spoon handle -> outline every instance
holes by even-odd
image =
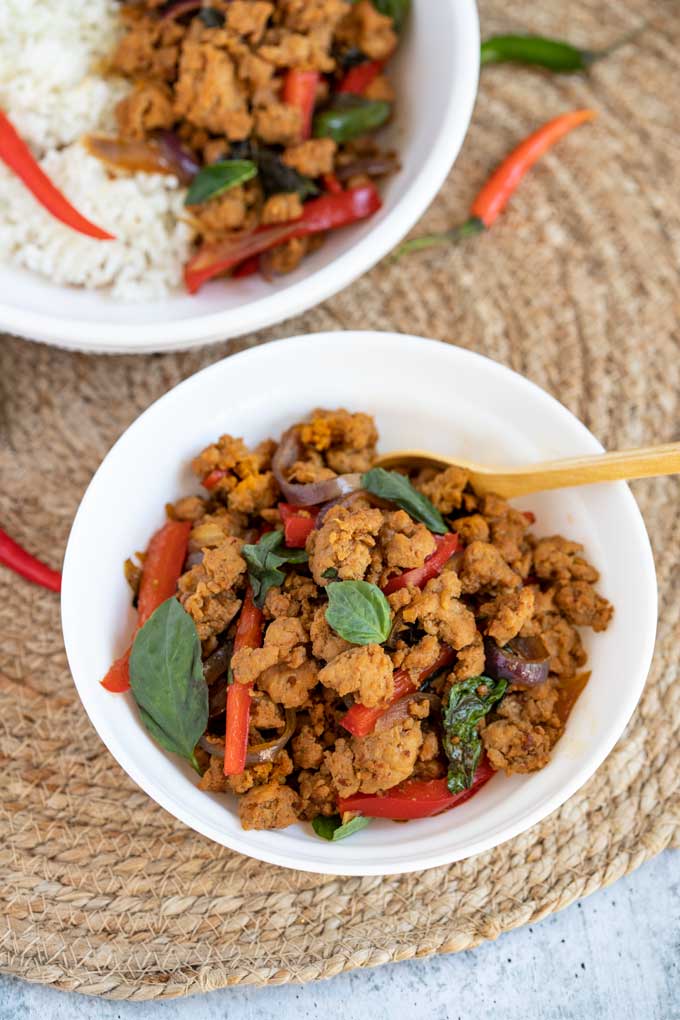
[[[567,459],[543,462],[507,470],[472,471],[472,480],[474,487],[481,492],[493,491],[507,498],[553,489],[591,484],[609,481],[628,480],[680,473],[680,442]]]

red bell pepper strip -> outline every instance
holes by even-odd
[[[343,186],[334,173],[327,173],[322,176],[322,181],[325,191],[331,194],[341,194],[344,190]]]
[[[192,527],[191,522],[169,520],[151,538],[144,561],[137,602],[138,617],[136,631],[144,625],[152,614],[164,601],[175,595],[186,557],[189,534]],[[122,693],[129,689],[129,660],[132,645],[124,654],[114,662],[100,684],[111,692]]]
[[[378,720],[387,710],[390,706],[403,697],[419,689],[426,680],[441,669],[453,662],[456,653],[446,645],[435,662],[428,668],[422,671],[415,681],[408,670],[398,670],[394,675],[394,691],[389,703],[373,708],[369,708],[359,703],[355,703],[341,719],[340,724],[356,737],[364,737],[372,733]]]
[[[61,589],[61,574],[48,566],[30,554],[14,541],[4,530],[0,529],[0,562],[11,570],[38,585],[59,593]]]
[[[325,194],[306,203],[301,217],[287,224],[261,228],[243,237],[212,244],[203,245],[187,264],[184,274],[187,290],[194,295],[208,280],[225,273],[244,261],[291,239],[316,234],[346,226],[371,216],[381,208],[382,201],[376,188],[372,183],[337,194]]]
[[[317,508],[299,508],[286,503],[279,503],[278,508],[284,527],[284,533],[285,545],[290,549],[305,548],[307,538],[314,528],[316,518],[319,512]]]
[[[284,102],[300,110],[302,121],[302,139],[308,139],[311,135],[313,117],[320,76],[318,71],[310,70],[306,71],[297,69],[290,69],[287,74],[284,81],[282,97]]]
[[[256,274],[260,268],[259,263],[259,256],[253,256],[243,262],[234,269],[232,276],[235,279],[245,278]]]
[[[224,771],[224,775],[238,775],[244,772],[248,745],[250,710],[252,683],[244,684],[234,681],[228,688],[227,696]],[[259,648],[262,643],[263,612],[253,602],[252,590],[248,587],[237,625],[234,643],[234,652],[244,648]]]
[[[372,82],[382,73],[385,65],[385,61],[376,61],[366,61],[350,69],[345,76],[338,87],[337,92],[347,94],[363,95]]]
[[[423,566],[409,570],[392,578],[382,590],[385,595],[389,595],[402,588],[410,586],[422,589],[430,579],[440,574],[445,563],[454,555],[458,547],[458,535],[454,533],[449,533],[441,537],[435,536],[437,547],[434,553],[427,558]]]
[[[228,472],[222,469],[213,469],[203,480],[201,484],[207,489],[210,490],[214,489],[221,479],[225,477]]]
[[[407,780],[380,796],[360,793],[338,801],[338,812],[359,812],[365,817],[385,818],[397,821],[431,817],[458,806],[473,797],[495,774],[487,760],[483,759],[476,771],[472,785],[469,789],[454,795],[449,792],[446,778],[427,780]]]
[[[115,240],[114,236],[100,228],[81,215],[51,181],[38,164],[27,145],[20,137],[8,117],[0,109],[0,158],[23,183],[36,199],[51,215],[72,229],[89,237],[101,240]]]

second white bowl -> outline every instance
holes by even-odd
[[[403,45],[394,62],[393,78],[397,91],[396,119],[385,141],[399,152],[403,170],[384,185],[384,206],[378,215],[363,223],[330,235],[321,250],[306,258],[297,270],[271,284],[255,276],[241,281],[215,281],[194,297],[179,292],[164,300],[141,304],[123,304],[102,293],[54,285],[38,275],[0,264],[0,330],[72,349],[108,353],[165,351],[218,341],[278,323],[309,308],[342,289],[384,257],[413,226],[439,191],[460,149],[468,127],[476,95],[479,67],[479,27],[475,0],[416,0]]]

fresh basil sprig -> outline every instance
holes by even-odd
[[[162,747],[187,759],[198,772],[199,767],[194,754],[195,746],[206,728],[208,720],[208,688],[204,678],[201,657],[201,646],[195,623],[173,596],[161,604],[137,633],[132,649],[129,665],[131,689],[145,727]]]
[[[277,530],[264,534],[257,544],[244,545],[241,551],[246,562],[255,605],[260,609],[263,605],[268,591],[273,587],[282,585],[286,577],[280,566],[288,564],[298,564],[307,562],[307,553],[302,549],[290,549],[285,547],[283,531]]]
[[[443,534],[449,531],[441,514],[427,497],[418,492],[407,477],[395,471],[388,471],[382,468],[372,468],[362,476],[362,487],[377,497],[393,502],[410,514],[413,518],[423,523],[434,533]]]
[[[392,18],[396,32],[400,33],[403,29],[410,12],[411,4],[411,0],[373,0],[374,7],[381,13]]]
[[[325,614],[327,623],[339,636],[356,645],[380,644],[387,640],[392,626],[390,606],[384,594],[376,585],[364,581],[348,580],[329,584],[326,588],[329,600],[329,604]]]
[[[185,206],[192,206],[201,204],[220,195],[230,189],[254,178],[258,172],[256,164],[250,160],[226,160],[203,167],[192,180],[185,199]]]
[[[317,835],[329,841],[337,841],[345,838],[364,828],[371,823],[371,819],[360,815],[355,817],[343,825],[339,815],[327,816],[318,815],[312,822],[312,827]]]
[[[506,680],[495,680],[482,676],[477,676],[453,685],[442,708],[442,714],[444,734],[443,743],[445,752],[449,760],[448,787],[453,795],[471,788],[481,755],[482,745],[477,725],[503,695],[507,687]]]

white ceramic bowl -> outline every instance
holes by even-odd
[[[316,872],[365,875],[397,873],[445,864],[492,848],[541,820],[577,790],[599,766],[619,738],[640,696],[651,660],[656,626],[656,579],[650,545],[639,510],[626,484],[618,483],[544,494],[518,502],[536,512],[538,534],[561,533],[584,543],[588,556],[602,572],[601,590],[617,607],[613,624],[605,634],[584,633],[592,675],[547,768],[531,776],[496,776],[475,798],[450,813],[404,826],[381,820],[344,842],[326,843],[303,824],[276,832],[243,832],[231,796],[201,793],[190,768],[155,745],[140,723],[131,697],[110,695],[98,684],[112,660],[128,644],[134,620],[121,565],[132,550],[143,548],[164,517],[164,503],[197,490],[188,465],[195,453],[223,432],[244,436],[248,444],[276,435],[315,406],[346,406],[375,413],[381,436],[381,448],[420,447],[500,464],[602,451],[597,441],[562,405],[527,380],[482,356],[440,343],[396,334],[334,333],[286,340],[254,349],[222,361],[189,378],[155,403],[126,431],[106,457],[85,494],[71,532],[64,565],[62,619],[68,658],[81,700],[101,738],[124,769],[158,803],[195,830],[232,849],[275,864]]]
[[[215,281],[193,297],[180,292],[165,300],[141,304],[124,304],[96,292],[57,286],[32,273],[0,264],[0,330],[64,347],[95,352],[145,352],[179,349],[224,339],[265,327],[306,310],[342,289],[384,257],[413,226],[439,191],[458,153],[469,123],[477,89],[479,62],[479,28],[475,0],[416,0],[410,25],[394,64],[393,77],[398,95],[395,123],[385,135],[387,144],[399,151],[403,170],[385,184],[383,210],[368,221],[329,236],[322,249],[305,259],[296,271],[271,284],[257,277],[236,281]]]

